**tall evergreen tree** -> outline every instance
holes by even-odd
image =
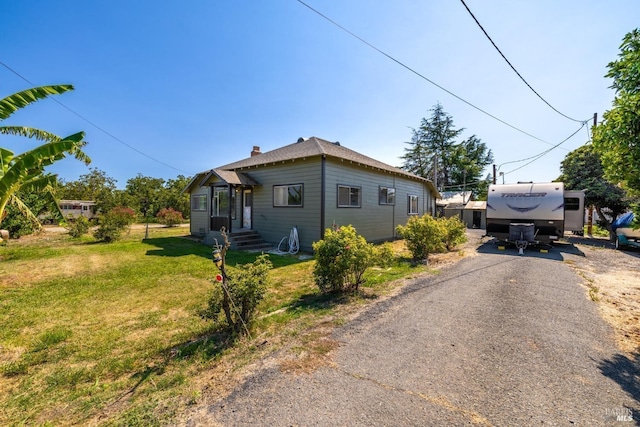
[[[493,156],[491,151],[475,134],[465,140],[458,142],[458,138],[465,128],[456,129],[451,116],[443,110],[442,106],[438,102],[431,111],[430,119],[423,118],[419,129],[412,129],[412,137],[411,142],[407,142],[410,148],[405,148],[405,153],[401,158],[403,162],[403,169],[422,177],[433,180],[439,189],[444,190],[452,189],[457,190],[467,189],[473,191],[477,196],[483,189],[482,171],[493,162]]]

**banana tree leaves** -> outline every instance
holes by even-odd
[[[14,94],[0,100],[0,120],[3,120],[9,117],[18,110],[32,103],[45,98],[51,95],[61,94],[73,89],[73,85],[52,85],[27,89]]]

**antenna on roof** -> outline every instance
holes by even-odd
[[[333,143],[335,144],[333,145],[341,146],[341,145],[339,141],[337,141]]]
[[[304,142],[304,138],[303,137],[299,137],[297,141],[297,143],[299,143]]]

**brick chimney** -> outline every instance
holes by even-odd
[[[259,154],[262,154],[259,146],[253,146],[253,148],[250,154],[251,154],[251,157],[255,156]]]

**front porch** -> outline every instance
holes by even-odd
[[[253,251],[265,251],[273,249],[273,245],[265,241],[259,233],[255,230],[245,228],[241,228],[227,234],[227,238],[230,244],[230,250]],[[216,244],[216,239],[218,244],[223,245],[224,240],[220,231],[210,231],[202,243],[212,246]]]

